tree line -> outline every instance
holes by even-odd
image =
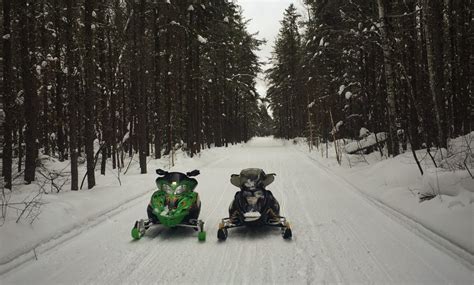
[[[100,172],[105,175],[106,164],[110,162],[113,168],[123,168],[124,156],[138,154],[141,173],[146,173],[147,157],[159,158],[181,148],[192,156],[209,147],[220,146],[246,141],[261,130],[261,120],[269,118],[255,89],[255,78],[261,67],[255,53],[261,42],[247,32],[239,7],[231,1],[208,0],[2,0],[3,46],[1,50],[2,100],[6,118],[3,127],[3,174],[6,189],[12,186],[12,174],[24,172],[25,183],[34,182],[39,154],[70,161],[72,191],[79,188],[78,167],[85,157],[88,188],[94,187],[96,162],[100,160]]]
[[[358,138],[360,129],[365,128],[375,132],[388,132],[387,146],[390,155],[396,155],[410,144],[414,150],[429,146],[446,147],[448,139],[472,132],[473,76],[473,18],[472,1],[459,1],[455,0],[435,1],[424,0],[394,1],[383,0],[371,1],[354,0],[346,1],[306,0],[304,15],[300,15],[293,4],[285,12],[272,57],[273,67],[266,72],[270,85],[268,93],[273,111],[276,136],[290,138],[298,136],[317,137],[327,141],[342,138]]]

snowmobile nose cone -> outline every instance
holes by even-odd
[[[261,216],[261,214],[259,212],[253,211],[252,212],[248,212],[244,213],[244,217],[245,221],[250,222],[250,221],[254,221],[258,220]]]

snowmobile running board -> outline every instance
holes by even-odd
[[[237,224],[232,223],[229,217],[225,218],[224,217],[219,225],[217,236],[219,240],[224,241],[227,239],[228,233],[228,229],[233,228],[241,227],[246,225],[245,223],[241,223]],[[292,237],[292,233],[291,228],[289,223],[286,219],[285,217],[279,216],[279,220],[278,222],[270,223],[265,223],[261,224],[264,226],[275,227],[281,228],[282,232],[282,235],[284,239],[291,239]]]
[[[158,224],[154,224],[148,219],[142,219],[137,221],[136,221],[133,228],[132,229],[131,234],[133,239],[137,240],[141,238],[152,225],[160,225]],[[206,233],[204,230],[204,222],[201,220],[194,220],[192,221],[196,223],[195,225],[191,224],[178,224],[173,227],[178,227],[191,228],[198,232],[198,240],[201,241],[205,241],[206,237]]]

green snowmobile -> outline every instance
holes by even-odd
[[[134,239],[140,239],[152,225],[160,224],[170,228],[181,227],[185,227],[192,228],[198,232],[198,241],[205,241],[206,237],[206,233],[204,230],[204,222],[198,219],[201,207],[199,196],[194,190],[198,183],[197,180],[191,177],[201,174],[198,169],[185,174],[178,172],[168,172],[157,168],[156,172],[159,176],[156,180],[156,184],[158,189],[152,196],[149,204],[147,208],[148,220],[143,219],[136,221],[132,229],[131,234]]]

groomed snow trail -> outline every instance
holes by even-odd
[[[306,283],[441,283],[470,284],[474,282],[473,272],[459,262],[410,231],[369,203],[356,191],[333,177],[329,177],[321,168],[302,153],[276,140],[261,137],[239,148],[232,149],[226,158],[202,168],[197,189],[201,196],[202,204],[201,218],[206,221],[207,239],[205,243],[198,243],[196,233],[188,229],[164,229],[156,226],[139,241],[131,241],[130,230],[135,220],[146,215],[145,210],[149,197],[144,197],[143,202],[129,208],[40,256],[34,261],[28,262],[0,277],[0,284],[114,284],[147,283],[200,284],[283,283],[287,284]],[[294,238],[290,241],[283,240],[278,229],[230,229],[227,242],[218,242],[216,236],[217,226],[221,218],[227,215],[227,208],[237,189],[229,183],[230,175],[248,167],[261,167],[267,172],[277,172],[276,180],[269,188],[280,202],[282,211],[292,224]]]

